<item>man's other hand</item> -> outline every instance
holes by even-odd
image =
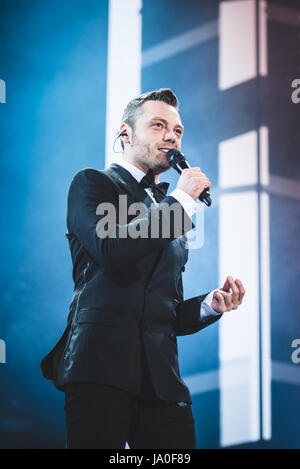
[[[222,288],[219,289],[214,292],[213,299],[211,304],[211,308],[220,313],[237,309],[242,302],[243,298],[245,294],[245,290],[242,283],[239,279],[234,280],[231,276],[228,276]]]

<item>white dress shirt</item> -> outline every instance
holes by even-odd
[[[175,198],[182,206],[186,212],[190,217],[196,212],[199,202],[197,202],[188,194],[184,191],[176,188],[169,195]],[[213,290],[205,297],[201,304],[201,310],[200,312],[201,318],[207,318],[221,314],[217,312],[211,308],[211,304],[213,296],[215,290]],[[117,157],[116,163],[124,168],[139,182],[145,176],[144,172],[121,157]],[[158,203],[154,198],[151,188],[145,188],[145,190],[151,198],[156,205]]]

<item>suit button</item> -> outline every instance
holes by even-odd
[[[179,304],[179,300],[175,298],[173,300],[175,307]]]
[[[147,288],[148,292],[151,292],[152,291],[152,287],[150,284]]]
[[[175,340],[175,334],[173,333],[169,333],[169,337],[170,339]]]
[[[188,406],[188,403],[182,401],[175,403],[178,404],[176,405],[180,407],[184,407]]]

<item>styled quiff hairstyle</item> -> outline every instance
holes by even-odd
[[[134,132],[136,120],[141,112],[141,107],[145,102],[150,101],[161,101],[174,107],[178,112],[179,108],[179,102],[177,96],[168,88],[160,88],[160,89],[144,93],[131,100],[127,105],[123,113],[122,122],[127,124],[131,127]],[[121,146],[124,151],[124,144],[121,139]]]

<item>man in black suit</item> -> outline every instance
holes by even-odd
[[[85,169],[76,174],[71,184],[68,196],[67,232],[73,265],[74,294],[70,304],[67,327],[58,342],[41,363],[44,376],[52,381],[57,388],[64,391],[67,433],[67,448],[124,448],[127,441],[131,448],[195,448],[196,444],[190,392],[180,376],[177,348],[177,336],[192,334],[217,321],[225,311],[235,310],[242,301],[245,291],[241,281],[228,276],[222,288],[187,300],[183,299],[182,276],[188,256],[187,232],[195,227],[191,218],[196,209],[198,197],[205,188],[210,188],[210,182],[199,167],[185,169],[179,177],[177,187],[170,195],[166,195],[167,183],[158,183],[159,175],[170,168],[165,153],[171,148],[181,149],[183,127],[178,111],[178,100],[170,89],[161,89],[141,95],[129,102],[124,112],[120,133],[124,155],[106,170]],[[168,228],[168,237],[163,232],[164,223]],[[140,212],[132,210],[138,202]],[[153,227],[159,231],[153,236]]]

